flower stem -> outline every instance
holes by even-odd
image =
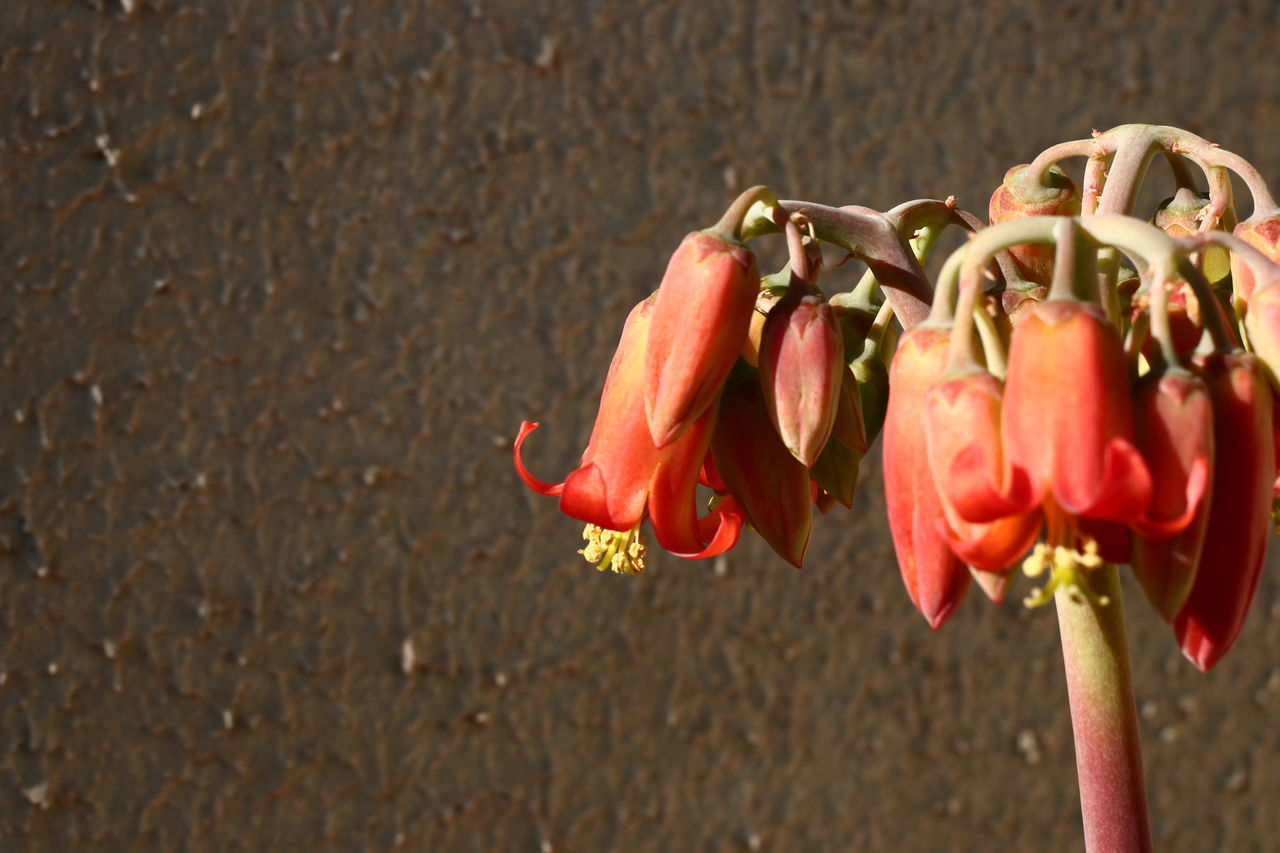
[[[1089,853],[1141,853],[1152,850],[1135,705],[1129,667],[1118,571],[1114,565],[1083,572],[1079,583],[1091,587],[1085,593],[1067,586],[1060,587],[1055,595],[1071,711],[1086,847]]]

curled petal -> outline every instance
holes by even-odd
[[[961,520],[973,523],[991,522],[1007,516],[1024,514],[1035,508],[1037,502],[1025,471],[1021,469],[1012,469],[1008,475],[1009,483],[1005,485],[997,484],[993,478],[994,463],[989,460],[989,454],[978,444],[969,444],[954,455],[943,491]]]
[[[526,437],[540,425],[536,422],[522,421],[520,429],[514,443],[514,460],[517,473],[525,484],[536,493],[546,496],[558,496],[563,492],[564,482],[556,483],[550,483],[534,477],[527,469],[522,460],[522,446]]]
[[[693,558],[713,555],[706,552],[708,544],[703,535],[696,508],[696,492],[701,463],[707,456],[718,408],[713,404],[676,440],[659,451],[659,460],[649,490],[648,508],[655,535],[663,548],[678,556]],[[733,540],[724,547],[731,547]]]
[[[707,544],[703,550],[693,554],[680,554],[676,555],[689,559],[701,559],[716,556],[727,551],[736,544],[745,523],[745,515],[732,497],[726,495],[712,512],[698,520],[699,535]]]
[[[1031,512],[1026,514],[1009,516],[986,524],[969,524],[950,518],[939,522],[940,528],[952,551],[972,568],[986,572],[998,572],[1011,566],[1030,549],[1038,537],[1042,524],[1039,512]]]
[[[1152,489],[1151,476],[1141,455],[1131,442],[1117,436],[1106,444],[1102,457],[1102,472],[1100,482],[1092,483],[1081,480],[1065,455],[1059,457],[1059,466],[1055,474],[1053,493],[1060,506],[1069,513],[1101,520],[1130,521],[1141,516],[1149,503]]]
[[[1135,530],[1145,537],[1155,539],[1167,538],[1180,532],[1190,525],[1200,507],[1209,485],[1209,461],[1207,456],[1200,456],[1192,461],[1191,468],[1186,480],[1182,512],[1178,515],[1167,518],[1152,518],[1145,514],[1134,523]]]
[[[710,488],[718,493],[723,493],[728,491],[728,490],[715,467],[714,460],[712,454],[708,453],[702,464],[698,479],[699,483]]]

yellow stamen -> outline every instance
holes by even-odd
[[[1038,577],[1049,567],[1049,558],[1053,551],[1049,546],[1043,543],[1037,543],[1034,548],[1032,554],[1023,561],[1022,568],[1024,574],[1029,577]]]
[[[1035,587],[1022,601],[1027,608],[1039,607],[1052,601],[1057,590],[1064,589],[1077,602],[1087,599],[1099,606],[1107,606],[1110,602],[1109,597],[1095,593],[1087,583],[1082,583],[1083,572],[1099,568],[1105,564],[1099,553],[1098,543],[1092,538],[1086,540],[1082,551],[1059,546],[1051,547],[1042,543],[1036,545],[1032,555],[1024,561],[1023,570],[1028,576],[1036,577],[1049,570],[1049,581],[1042,587]]]
[[[582,535],[587,545],[578,551],[587,561],[596,565],[599,571],[603,571],[607,568],[616,573],[623,574],[640,574],[644,572],[646,549],[638,527],[623,532],[606,529],[593,524],[586,524]]]

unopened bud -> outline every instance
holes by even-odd
[[[769,414],[782,440],[795,457],[808,468],[814,464],[831,434],[838,410],[845,367],[843,340],[830,306],[818,296],[793,290],[770,310],[762,332],[759,356],[760,380]]]
[[[1025,180],[1028,165],[1013,167],[1007,172],[1001,185],[992,196],[989,207],[990,223],[995,224],[1027,216],[1074,216],[1080,214],[1081,206],[1079,192],[1074,182],[1056,166],[1050,168],[1045,175],[1047,186]],[[1055,250],[1055,246],[1021,245],[1009,250],[1020,272],[1027,281],[1036,284],[1047,285],[1051,282]]]

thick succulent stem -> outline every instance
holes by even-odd
[[[1055,593],[1071,712],[1086,847],[1089,853],[1142,853],[1152,849],[1135,704],[1129,664],[1117,567],[1109,565],[1082,573],[1080,583],[1091,588],[1087,590],[1062,585]]]

